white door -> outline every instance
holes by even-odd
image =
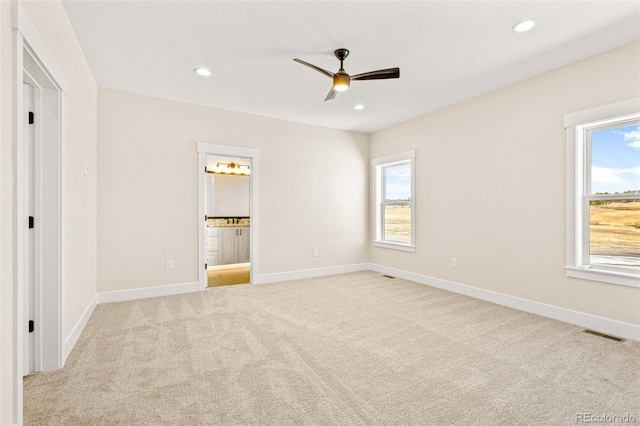
[[[35,373],[35,348],[36,342],[33,330],[35,313],[35,241],[34,230],[35,222],[34,218],[35,213],[35,133],[31,118],[34,110],[34,91],[31,86],[24,84],[23,94],[24,98],[24,129],[25,159],[26,163],[25,172],[25,184],[28,189],[27,206],[26,210],[29,217],[21,218],[29,229],[26,233],[25,254],[26,259],[24,281],[24,294],[25,310],[29,323],[25,328],[24,345],[24,375]]]

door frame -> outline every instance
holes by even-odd
[[[27,82],[35,87],[35,113],[41,112],[35,138],[35,167],[34,174],[36,179],[35,206],[35,247],[37,252],[35,256],[34,273],[36,280],[36,316],[39,320],[36,346],[39,350],[36,370],[45,371],[60,369],[64,365],[63,352],[62,321],[63,304],[62,299],[64,276],[63,262],[64,208],[64,181],[65,100],[68,86],[65,74],[27,14],[21,3],[12,1],[13,55],[13,149],[14,153],[13,266],[13,302],[14,308],[13,323],[13,418],[16,424],[23,424],[23,382],[25,355],[25,338],[29,320],[28,313],[29,293],[24,289],[29,265],[28,246],[25,242],[28,235],[28,203],[29,199],[28,174],[28,152],[24,143],[24,129],[26,118],[24,113],[23,82]]]
[[[206,260],[206,223],[204,219],[206,215],[206,185],[204,172],[207,162],[207,155],[214,155],[249,158],[251,163],[250,186],[250,280],[252,284],[257,282],[259,253],[258,234],[259,219],[258,208],[259,193],[258,188],[259,160],[260,149],[244,147],[206,143],[198,142],[197,146],[198,160],[198,221],[198,274],[200,291],[207,288],[207,273],[204,267]]]

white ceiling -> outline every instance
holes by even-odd
[[[180,101],[305,123],[364,132],[373,132],[636,40],[640,39],[640,2],[636,1],[372,1],[108,1],[64,0],[63,4],[99,86]],[[292,60],[296,57],[334,72],[340,67],[332,51],[344,46],[351,51],[344,68],[351,74],[398,66],[402,72],[399,80],[356,81],[333,101],[322,102],[332,83],[329,78]],[[539,24],[529,33],[513,33],[510,28],[520,20],[535,18]],[[198,66],[209,67],[213,73],[208,79],[196,75],[192,69]],[[365,104],[365,110],[355,111],[353,106],[359,103]]]

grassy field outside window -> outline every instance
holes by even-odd
[[[411,243],[411,206],[406,204],[387,204],[385,207],[385,211],[384,215],[385,219],[385,239],[390,240],[399,241],[407,243]]]
[[[589,214],[590,254],[590,260],[592,264],[599,264],[613,266],[640,268],[640,200],[626,200],[622,201],[591,201]]]

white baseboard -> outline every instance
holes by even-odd
[[[640,326],[605,318],[551,305],[487,290],[441,279],[376,264],[370,264],[370,270],[408,280],[486,301],[576,325],[618,337],[640,341]]]
[[[98,301],[98,294],[94,295],[94,296],[67,338],[64,343],[62,364],[64,365],[68,357],[79,338],[94,310],[97,305]]]
[[[317,277],[331,275],[369,270],[389,275],[482,300],[576,325],[619,337],[640,341],[640,326],[618,321],[500,293],[407,271],[375,264],[362,263],[330,267],[259,275],[254,283],[259,284]],[[64,347],[63,361],[65,361],[76,343],[97,304],[195,292],[200,290],[198,282],[98,293],[89,304],[66,340]]]
[[[152,287],[122,290],[119,291],[103,292],[97,294],[98,304],[123,301],[147,298],[180,294],[195,292],[200,290],[199,284],[197,281],[188,283],[176,284]]]
[[[363,263],[348,265],[259,275],[255,283],[270,283],[369,270],[385,274],[497,304],[591,329],[615,336],[633,340],[640,341],[640,326],[601,317],[483,289],[437,278],[376,264]],[[187,293],[199,291],[199,282],[188,283],[99,293],[94,296],[67,338],[64,345],[63,365],[79,338],[97,304]]]
[[[253,283],[260,284],[301,279],[331,275],[354,272],[369,270],[371,265],[368,263],[362,263],[360,264],[355,264],[321,268],[277,273],[265,274],[258,275],[257,279],[253,280]]]

